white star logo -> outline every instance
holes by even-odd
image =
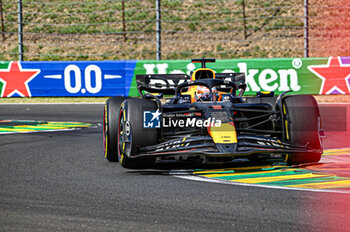
[[[156,119],[159,120],[159,116],[162,114],[158,111],[160,110],[158,108],[157,111],[153,113],[151,113],[153,116],[151,120],[152,121]]]

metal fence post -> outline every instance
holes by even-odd
[[[161,5],[160,1],[162,0],[156,0],[156,37],[157,43],[156,50],[157,48],[156,54],[156,58],[157,60],[161,60]]]
[[[309,30],[308,13],[308,0],[304,0],[304,57],[309,57]]]
[[[123,28],[123,32],[124,42],[128,41],[127,40],[126,35],[126,29],[125,14],[125,0],[122,0],[122,14]]]
[[[4,24],[3,11],[2,4],[2,0],[0,0],[0,15],[1,21],[2,35],[3,41],[5,41],[5,33]]]
[[[245,0],[244,0],[241,2],[242,6],[243,21],[244,33],[244,38],[246,41],[247,37],[247,33],[246,22],[246,14],[245,9],[246,5],[245,4]]]
[[[18,0],[18,55],[19,61],[23,61],[23,26],[22,28],[23,24],[22,4],[22,0]]]

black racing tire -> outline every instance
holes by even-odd
[[[284,109],[285,116],[287,121],[284,122],[285,125],[286,137],[292,145],[303,146],[307,145],[307,150],[314,150],[315,152],[310,152],[294,153],[286,155],[286,160],[287,164],[292,165],[296,165],[306,163],[317,163],[321,158],[323,151],[319,131],[321,126],[321,122],[319,110],[317,102],[313,96],[309,95],[297,95],[293,96],[288,96],[284,98]]]
[[[118,152],[119,162],[122,167],[130,169],[146,169],[153,168],[155,161],[156,157],[149,157],[135,158],[133,157],[141,146],[142,147],[158,144],[158,129],[154,128],[143,128],[143,123],[144,111],[157,111],[157,106],[155,101],[144,99],[133,99],[128,99],[123,102],[121,106],[119,114],[118,131]]]
[[[118,96],[117,97],[113,97],[108,99],[105,104],[104,108],[103,123],[103,144],[105,157],[108,161],[113,162],[117,162],[118,160],[118,151],[117,147],[118,141],[118,120],[119,115],[120,107],[122,103],[128,97]]]

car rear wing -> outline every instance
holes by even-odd
[[[174,95],[176,89],[178,85],[184,82],[190,81],[191,77],[189,75],[185,74],[148,74],[144,75],[136,75],[137,89],[142,96],[142,91],[146,91],[150,93],[162,93],[166,95]],[[231,81],[235,83],[245,83],[245,73],[215,73],[215,79],[222,79]]]

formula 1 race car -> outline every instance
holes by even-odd
[[[289,165],[318,162],[323,152],[320,136],[321,128],[321,120],[317,103],[313,96],[305,95],[287,95],[288,91],[277,96],[272,92],[258,92],[256,96],[243,97],[246,86],[244,73],[215,73],[212,69],[206,68],[206,62],[215,62],[215,59],[192,59],[193,63],[201,63],[201,68],[196,69],[190,76],[185,74],[166,74],[136,75],[137,89],[142,98],[120,97],[113,97],[107,100],[105,105],[103,123],[103,138],[105,157],[110,161],[119,161],[122,167],[135,169],[152,168],[156,160],[198,161],[202,163],[221,163],[230,162],[238,158],[245,158],[256,160],[270,157],[283,159]]]

